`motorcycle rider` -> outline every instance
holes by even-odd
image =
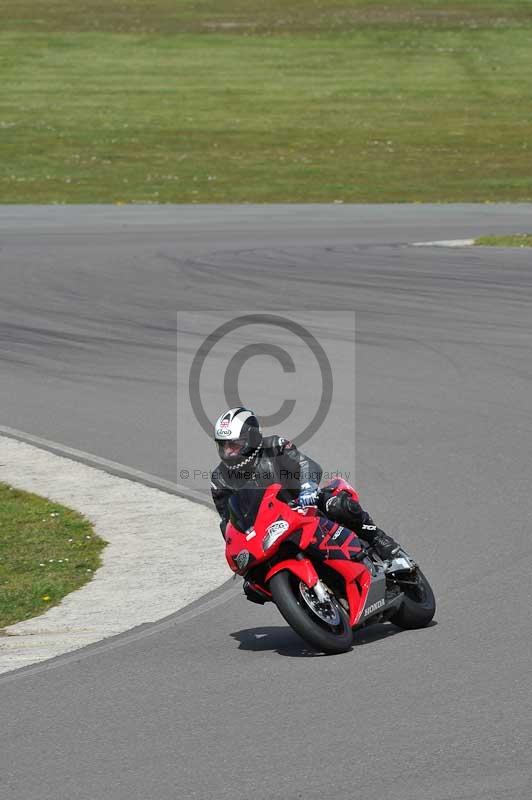
[[[383,560],[389,559],[397,552],[399,545],[389,536],[375,525],[367,511],[345,491],[334,496],[332,489],[318,489],[323,472],[318,464],[298,450],[294,444],[283,437],[275,436],[263,437],[257,417],[252,410],[241,407],[228,410],[219,417],[215,425],[214,437],[218,447],[221,462],[212,475],[211,488],[212,497],[220,517],[220,527],[224,537],[229,515],[229,499],[235,492],[245,486],[263,488],[273,483],[280,483],[302,507],[314,505],[329,519],[353,531],[370,545]],[[244,586],[248,599],[254,599],[254,592]]]

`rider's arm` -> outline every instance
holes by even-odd
[[[225,530],[229,517],[229,509],[228,505],[232,492],[229,488],[224,486],[214,479],[211,482],[211,493],[216,509],[220,516],[220,529],[225,539]]]

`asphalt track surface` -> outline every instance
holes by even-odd
[[[115,800],[318,798],[518,800],[530,797],[531,770],[530,645],[530,518],[532,256],[529,250],[411,248],[408,242],[530,230],[532,206],[480,206],[56,208],[4,208],[0,210],[0,423],[173,480],[176,468],[176,308],[286,307],[288,296],[292,307],[357,310],[357,481],[366,505],[420,560],[439,598],[436,625],[421,631],[402,632],[388,624],[358,634],[352,652],[338,657],[315,656],[285,625],[274,608],[254,607],[230,586],[169,620],[0,680],[2,796],[14,800],[46,797]],[[323,443],[322,461],[336,457],[338,442]],[[198,443],[197,458],[212,460],[205,443]]]

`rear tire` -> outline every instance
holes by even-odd
[[[434,594],[428,581],[419,568],[417,568],[416,573],[417,585],[410,587],[404,584],[400,584],[400,588],[404,593],[404,599],[399,611],[389,620],[394,624],[404,629],[415,629],[425,627],[430,623],[434,616],[436,608],[436,604]]]
[[[339,620],[338,625],[331,625],[313,613],[311,607],[303,600],[299,587],[299,579],[287,570],[282,570],[271,578],[269,586],[273,599],[286,622],[308,643],[317,650],[329,654],[346,652],[350,649],[353,636],[347,613],[333,596],[331,602],[334,608],[335,615]]]

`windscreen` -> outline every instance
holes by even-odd
[[[253,526],[266,489],[254,487],[244,487],[233,494],[229,501],[229,514],[231,523],[241,532],[245,532]]]

